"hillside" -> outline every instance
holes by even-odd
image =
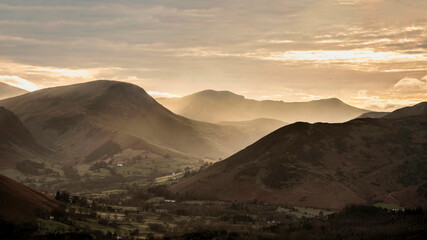
[[[60,202],[33,189],[14,181],[13,180],[2,175],[0,175],[0,216],[7,220],[16,221],[30,221],[38,216],[36,215],[44,212],[49,213],[60,205]]]
[[[362,114],[358,117],[356,118],[379,118],[383,117],[391,112],[367,112]]]
[[[323,208],[341,208],[350,203],[366,203],[374,201],[392,202],[406,206],[426,205],[427,181],[427,166],[425,162],[427,155],[427,112],[418,110],[427,103],[422,103],[411,108],[404,109],[405,115],[412,117],[398,118],[366,119],[356,119],[345,123],[337,124],[316,123],[312,124],[300,122],[286,126],[268,135],[252,145],[190,178],[172,186],[171,190],[182,194],[187,193],[229,200],[246,201],[253,200]],[[391,116],[404,111],[397,109]]]
[[[0,82],[0,100],[3,99],[20,95],[27,93],[27,91],[10,85]]]
[[[0,167],[3,167],[16,164],[17,161],[27,158],[37,156],[45,156],[49,154],[50,151],[38,144],[30,133],[15,114],[8,110],[3,107],[0,107]]]
[[[228,156],[258,139],[260,135],[242,132],[238,127],[212,124],[194,121],[174,114],[159,104],[140,87],[127,83],[103,80],[67,86],[44,89],[1,101],[0,105],[6,106],[18,115],[36,139],[46,146],[66,155],[71,162],[92,162],[102,158],[109,157],[129,149],[165,156],[193,157],[223,157]],[[268,133],[264,132],[261,136]]]
[[[402,118],[416,116],[422,116],[427,114],[427,102],[423,102],[413,106],[401,108],[402,109],[398,109],[384,116],[383,118],[394,118],[394,119],[398,118]]]
[[[236,121],[245,121],[262,118],[276,119],[284,122],[291,123],[299,121],[312,122],[342,122],[350,120],[368,111],[350,106],[335,98],[304,102],[261,101],[247,99],[243,96],[227,91],[220,91],[207,90],[180,98],[161,98],[157,99],[161,104],[175,113],[196,120],[211,122]]]

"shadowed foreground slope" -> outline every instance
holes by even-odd
[[[16,221],[28,221],[33,219],[37,217],[37,214],[40,214],[44,212],[48,213],[58,207],[61,203],[50,197],[30,188],[2,175],[0,175],[0,216],[7,220]]]

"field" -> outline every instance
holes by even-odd
[[[2,174],[27,185],[43,191],[53,193],[57,191],[66,189],[72,192],[82,195],[104,196],[112,191],[119,191],[124,189],[128,186],[135,185],[144,186],[148,184],[172,184],[184,176],[185,172],[194,171],[198,170],[201,166],[205,165],[212,160],[178,158],[148,154],[143,158],[141,157],[125,158],[121,152],[119,156],[114,156],[97,162],[87,163],[83,162],[78,164],[73,167],[69,166],[64,167],[62,164],[54,162],[50,163],[43,163],[43,161],[27,161],[27,165],[21,164],[24,167],[10,167],[0,169],[0,174]],[[28,170],[34,168],[35,165],[36,170]]]

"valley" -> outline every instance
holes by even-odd
[[[109,0],[66,1],[62,0],[0,0],[0,240],[425,240],[427,234],[427,0],[289,0],[285,1]]]

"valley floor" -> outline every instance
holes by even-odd
[[[27,224],[19,224],[2,221],[0,232],[1,239],[425,239],[427,230],[427,211],[422,209],[390,210],[381,207],[395,207],[386,205],[372,206],[349,206],[339,212],[334,212],[329,210],[287,206],[257,202],[240,203],[214,200],[193,200],[191,196],[179,196],[168,191],[163,184],[150,187],[137,187],[119,191],[105,191],[97,195],[77,196],[64,192],[57,192],[55,198],[65,203],[65,208],[56,210],[50,214],[40,214],[35,222]]]

